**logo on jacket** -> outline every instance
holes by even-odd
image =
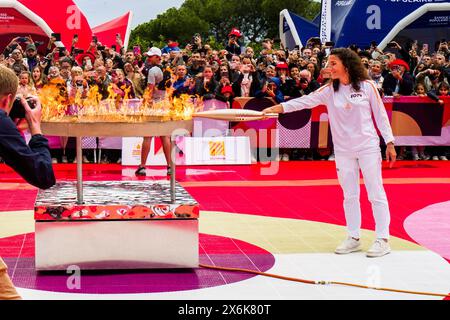
[[[352,99],[363,98],[363,95],[359,93],[353,93],[355,94],[351,94],[350,98]]]

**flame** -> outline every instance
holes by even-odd
[[[203,102],[201,98],[185,94],[178,97],[173,97],[174,90],[171,86],[166,89],[166,98],[158,102],[150,101],[151,93],[148,88],[144,94],[143,99],[129,99],[131,88],[122,88],[124,93],[124,98],[114,90],[114,86],[110,85],[107,89],[108,95],[106,99],[103,99],[98,86],[92,86],[85,90],[78,90],[69,97],[64,82],[59,83],[49,83],[40,90],[39,95],[42,106],[42,121],[47,122],[122,122],[130,123],[153,121],[168,121],[191,120],[194,113],[203,109]],[[170,81],[176,79],[172,72],[172,76]]]

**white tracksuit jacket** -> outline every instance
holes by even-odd
[[[334,146],[335,154],[340,155],[380,151],[379,145],[380,141],[372,119],[372,112],[377,125],[386,143],[394,142],[394,138],[385,107],[374,82],[372,81],[363,81],[361,84],[361,89],[358,93],[353,89],[351,85],[341,85],[338,92],[334,92],[332,84],[326,85],[309,95],[283,103],[282,104],[285,113],[293,112],[305,109],[310,109],[320,105],[326,105],[328,111]]]

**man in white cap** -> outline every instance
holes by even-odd
[[[165,87],[165,84],[160,85],[164,80],[164,75],[162,69],[160,68],[162,53],[160,49],[153,46],[146,54],[150,69],[148,73],[148,99],[154,103],[164,100],[166,91],[161,89]],[[146,176],[146,165],[150,149],[151,141],[151,137],[144,137],[143,145],[141,149],[141,163],[135,174],[138,176]],[[170,169],[171,165],[170,152],[171,154],[171,144],[170,137],[161,137],[164,152],[167,163],[167,174],[171,175],[172,173]]]

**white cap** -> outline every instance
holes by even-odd
[[[157,56],[161,57],[162,55],[162,53],[160,49],[156,47],[153,47],[145,54],[150,57],[151,56]]]

